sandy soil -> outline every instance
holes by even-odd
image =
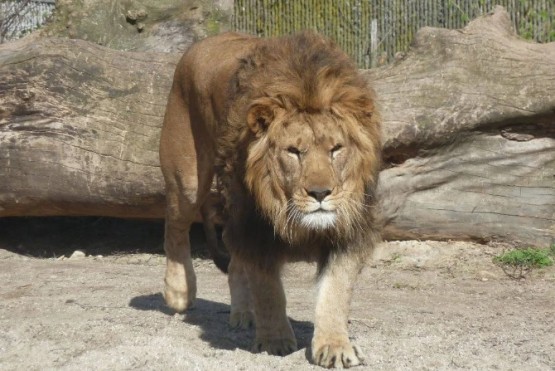
[[[288,299],[288,309],[301,350],[284,358],[248,352],[253,331],[232,331],[228,329],[229,297],[226,278],[209,260],[195,259],[199,290],[196,307],[185,314],[175,314],[165,307],[161,294],[164,259],[160,253],[161,243],[160,224],[146,227],[142,224],[127,225],[91,219],[83,226],[67,225],[59,230],[48,224],[40,226],[10,221],[0,224],[0,370],[85,369],[112,370],[143,369],[228,370],[289,370],[320,369],[308,363],[306,355],[313,329],[314,268],[306,264],[289,265],[284,276]],[[458,242],[405,241],[384,243],[378,257],[361,274],[352,306],[350,329],[352,339],[366,352],[366,365],[355,369],[390,370],[466,369],[483,370],[555,370],[555,267],[534,271],[524,280],[512,280],[492,262],[492,257],[502,252],[503,246],[482,245]],[[67,258],[78,245],[88,256]],[[197,249],[202,249],[202,241],[194,239]],[[151,250],[143,249],[148,244],[155,247]]]

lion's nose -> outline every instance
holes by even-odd
[[[322,188],[314,188],[312,189],[307,189],[307,194],[315,199],[319,202],[322,202],[326,197],[332,193],[332,191],[328,189]]]

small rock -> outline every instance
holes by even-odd
[[[492,272],[483,270],[478,272],[478,277],[480,280],[485,282],[491,280],[495,280],[499,278],[498,275]]]
[[[140,9],[138,10],[128,10],[126,14],[126,18],[127,22],[134,25],[138,22],[143,20],[147,17],[148,13],[144,9]]]
[[[85,258],[86,256],[85,252],[84,252],[80,250],[75,250],[69,258],[70,259],[76,259]]]

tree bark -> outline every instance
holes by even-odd
[[[494,239],[545,246],[555,241],[555,43],[541,44],[528,42],[516,37],[508,15],[503,8],[497,7],[495,13],[475,20],[462,30],[423,28],[416,36],[414,46],[405,59],[393,65],[366,73],[377,92],[383,106],[385,126],[385,158],[391,167],[381,172],[380,193],[387,223],[385,235],[389,238],[426,238],[490,240]]]
[[[386,223],[385,238],[419,238],[497,240],[543,245],[551,243],[555,235],[555,43],[541,44],[530,43],[515,36],[507,13],[499,7],[494,14],[477,19],[461,30],[423,28],[416,36],[414,46],[403,59],[392,65],[364,72],[377,93],[384,120],[384,149],[385,167],[381,174],[379,193]],[[0,45],[0,216],[79,215],[156,218],[164,217],[163,182],[158,161],[159,132],[178,54],[120,52],[79,40],[41,39]]]

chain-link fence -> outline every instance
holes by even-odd
[[[233,29],[261,36],[274,36],[286,34],[304,29],[314,29],[336,40],[352,57],[362,69],[386,63],[394,59],[396,53],[407,50],[417,30],[425,26],[429,26],[456,29],[464,27],[470,20],[493,10],[496,5],[503,5],[509,13],[517,31],[522,37],[540,42],[555,41],[555,0],[454,0],[450,1],[436,0],[235,0],[234,7]]]
[[[393,60],[396,54],[407,50],[417,30],[425,26],[441,27],[454,29],[464,27],[470,20],[493,10],[496,5],[503,5],[508,11],[517,31],[522,37],[539,42],[555,41],[555,1],[551,0],[351,0],[234,0],[233,29],[261,36],[273,36],[286,34],[304,29],[313,29],[323,33],[334,39],[348,52],[362,69],[386,63]],[[0,43],[18,38],[41,26],[55,9],[55,0],[0,0]]]
[[[19,38],[41,26],[52,13],[55,7],[55,0],[0,0],[0,43]]]

